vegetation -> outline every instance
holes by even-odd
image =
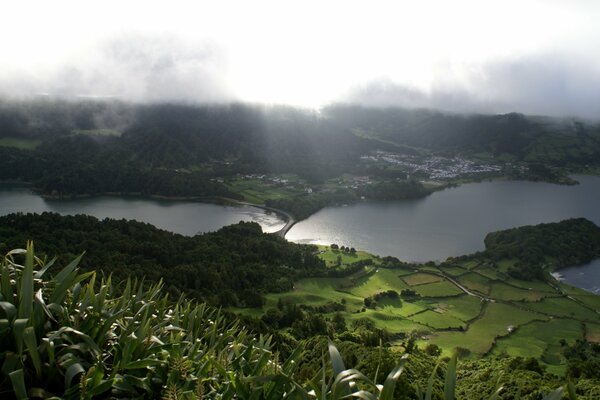
[[[215,309],[181,298],[175,303],[161,293],[161,285],[143,286],[129,279],[122,286],[113,284],[111,277],[99,279],[95,272],[80,274],[77,269],[81,256],[75,259],[53,276],[47,277],[55,260],[47,262],[35,256],[32,243],[25,249],[10,250],[2,260],[0,267],[1,376],[0,389],[4,397],[17,399],[40,398],[90,399],[95,398],[141,398],[198,399],[204,398],[325,399],[357,398],[382,399],[416,397],[420,399],[442,398],[450,400],[455,398],[457,383],[457,356],[435,366],[425,387],[416,380],[396,384],[406,368],[408,355],[398,358],[395,365],[381,384],[377,384],[385,350],[380,348],[378,366],[373,379],[355,369],[347,369],[338,349],[330,343],[328,347],[331,369],[323,362],[315,377],[302,379],[300,367],[313,363],[317,357],[308,357],[303,363],[300,347],[283,361],[273,349],[270,338],[251,336],[237,321],[229,322]],[[511,369],[534,367],[537,373],[543,373],[538,364],[516,360]],[[443,364],[447,365],[443,386],[437,374]],[[548,394],[547,399],[559,398],[564,389],[560,388]],[[575,386],[569,385],[569,397],[576,399]],[[497,398],[505,390],[501,386],[489,398]],[[428,358],[421,354],[416,360]]]
[[[6,251],[29,239],[33,239],[40,243],[38,251],[49,256],[60,254],[67,258],[85,251],[87,255],[80,266],[85,270],[98,269],[107,274],[112,273],[118,280],[131,276],[151,282],[164,280],[167,291],[177,296],[185,291],[187,297],[203,300],[215,305],[228,306],[262,306],[264,293],[291,290],[294,281],[304,276],[325,273],[324,263],[314,255],[315,247],[293,244],[273,235],[263,234],[259,225],[254,223],[242,223],[224,228],[217,232],[193,237],[187,237],[158,229],[151,225],[132,221],[106,219],[101,221],[91,216],[62,216],[52,213],[37,214],[13,214],[0,217],[0,251]],[[56,263],[64,265],[64,259],[59,259]]]
[[[484,240],[486,247],[486,256],[496,260],[516,258],[518,262],[508,269],[507,273],[514,278],[528,280],[543,278],[547,264],[551,263],[553,268],[558,268],[587,263],[600,256],[600,228],[590,221],[581,218],[567,220],[557,223],[551,223],[520,227],[488,234]]]
[[[598,229],[586,220],[574,220],[509,232],[519,237],[512,247],[508,239],[496,242],[502,244],[475,255],[457,258],[441,264],[410,265],[391,257],[376,257],[341,244],[317,247],[290,243],[273,235],[263,234],[257,224],[240,223],[209,234],[187,237],[163,231],[146,224],[130,221],[100,220],[85,216],[63,216],[47,213],[40,215],[13,214],[0,218],[1,251],[6,251],[31,238],[40,243],[38,251],[48,256],[59,254],[68,259],[86,250],[81,266],[84,271],[99,270],[119,280],[132,276],[153,284],[163,279],[167,291],[178,297],[182,294],[223,307],[247,317],[246,323],[257,331],[268,333],[275,329],[283,335],[280,340],[293,348],[294,342],[318,335],[326,335],[365,346],[377,346],[381,342],[396,345],[415,334],[420,348],[434,343],[447,356],[458,347],[469,350],[468,357],[473,359],[491,354],[536,357],[555,373],[565,373],[566,359],[559,355],[559,340],[564,339],[570,344],[583,339],[597,340],[600,323],[600,302],[595,302],[584,292],[553,281],[547,274],[543,276],[544,281],[516,279],[509,273],[519,265],[530,265],[521,259],[521,242],[529,243],[532,248],[544,245],[537,242],[568,237],[571,245],[565,252],[578,255]],[[523,338],[528,331],[541,345],[525,348]],[[556,336],[538,335],[534,332],[561,332]],[[62,258],[56,261],[56,266],[67,265]],[[471,293],[465,293],[457,284],[464,285]],[[506,259],[498,259],[500,255],[511,256]]]

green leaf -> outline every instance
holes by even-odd
[[[404,354],[400,361],[387,377],[384,383],[383,388],[381,391],[380,400],[392,400],[396,383],[404,369],[406,363],[408,358],[408,354]]]
[[[11,321],[14,319],[17,314],[17,308],[11,303],[4,301],[0,301],[0,307],[4,312],[8,320]]]
[[[23,338],[25,343],[30,357],[36,371],[37,378],[41,377],[42,368],[42,364],[40,356],[38,351],[37,344],[37,339],[33,327],[30,326],[24,329]]]
[[[440,362],[438,362],[434,368],[428,380],[428,383],[425,395],[425,400],[431,400],[432,396],[433,388],[434,383],[437,370],[440,366]]]
[[[14,301],[13,296],[14,298],[14,293],[7,262],[3,262],[2,267],[0,280],[0,284],[2,293],[4,300]]]
[[[567,385],[567,389],[569,398],[569,400],[577,400],[577,397],[575,387],[571,381],[569,381]]]
[[[346,370],[343,361],[339,352],[333,343],[329,342],[328,346],[330,357],[332,364],[334,375],[338,376],[337,375]]]
[[[13,328],[15,340],[17,348],[19,355],[21,355],[23,351],[23,344],[24,332],[29,323],[29,319],[16,319],[13,323]]]
[[[457,353],[454,354],[448,363],[445,379],[444,390],[444,395],[446,400],[455,400],[456,375]]]
[[[54,282],[61,282],[65,280],[76,268],[79,263],[85,252],[84,252],[73,260],[56,275],[53,279]]]
[[[18,318],[23,319],[29,318],[32,314],[34,297],[33,296],[34,285],[33,274],[33,265],[34,261],[33,244],[32,242],[28,242],[27,247],[25,265],[21,275],[21,283],[19,293],[19,299]]]
[[[19,369],[10,373],[9,376],[13,387],[14,393],[19,400],[24,400],[28,399],[24,376],[24,372],[23,369]]]
[[[131,362],[130,362],[122,368],[125,369],[142,369],[154,366],[160,365],[164,362],[160,360],[150,359],[146,359],[144,360],[139,360]]]
[[[56,262],[57,258],[56,256],[55,258],[54,258],[43,266],[39,271],[35,272],[34,277],[36,279],[41,279],[46,271]]]
[[[65,373],[65,387],[68,387],[67,388],[71,387],[72,381],[78,374],[85,373],[85,369],[83,367],[80,363],[72,363],[67,369]]]

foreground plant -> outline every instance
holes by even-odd
[[[87,399],[113,396],[121,398],[245,398],[281,398],[297,385],[289,378],[299,351],[283,364],[276,363],[269,338],[254,337],[236,323],[228,323],[218,310],[183,299],[174,302],[161,293],[161,284],[148,286],[129,280],[120,288],[113,284],[110,278],[98,280],[94,272],[79,274],[77,268],[80,256],[51,278],[45,277],[54,260],[46,263],[34,255],[33,246],[30,242],[25,250],[13,250],[2,259],[0,285],[0,354],[1,370],[0,395],[9,394],[20,399],[31,397],[49,398],[55,396]]]

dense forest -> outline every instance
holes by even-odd
[[[544,270],[584,264],[600,256],[600,228],[590,221],[582,218],[577,218],[554,223],[539,224],[534,226],[526,226],[490,233],[486,237],[484,241],[486,247],[485,254],[493,259],[514,258],[520,261],[507,272],[512,276],[522,279],[544,278]]]
[[[36,144],[19,150],[0,146],[0,179],[31,181],[45,193],[64,194],[91,194],[109,192],[153,194],[172,196],[232,196],[225,186],[210,179],[244,173],[295,173],[313,183],[349,173],[390,178],[391,170],[357,163],[359,157],[371,151],[382,150],[403,154],[420,154],[427,152],[450,155],[459,154],[523,163],[531,169],[530,177],[551,180],[556,178],[553,168],[586,168],[600,165],[600,127],[582,121],[533,118],[519,114],[493,115],[456,115],[427,110],[375,109],[342,105],[329,106],[318,112],[288,107],[271,107],[239,104],[204,106],[166,104],[144,105],[95,101],[71,102],[47,99],[17,102],[0,101],[0,139],[23,140]]]
[[[263,234],[259,224],[242,222],[209,234],[187,237],[158,229],[151,225],[134,221],[104,219],[100,220],[88,215],[62,216],[52,213],[37,214],[11,214],[0,218],[0,252],[3,253],[30,240],[35,240],[38,244],[38,252],[49,257],[60,255],[57,266],[82,253],[87,253],[80,265],[83,270],[97,270],[107,274],[113,274],[119,280],[131,276],[151,282],[163,279],[167,290],[177,295],[184,292],[187,296],[222,306],[261,306],[264,292],[290,290],[295,280],[308,274],[317,275],[324,272],[324,263],[314,255],[315,249],[310,246],[294,244],[274,235]]]

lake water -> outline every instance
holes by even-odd
[[[586,176],[574,176],[581,184],[573,186],[566,186],[531,182],[497,181],[469,184],[436,192],[423,199],[389,202],[370,202],[341,207],[326,208],[294,226],[287,235],[286,239],[298,242],[329,244],[334,243],[365,250],[381,255],[390,255],[409,261],[443,260],[448,257],[472,253],[484,249],[484,237],[488,232],[524,225],[558,221],[572,217],[585,217],[600,225],[600,177]]]
[[[576,176],[580,185],[566,186],[543,183],[498,181],[468,184],[436,192],[424,199],[390,202],[370,202],[341,207],[326,208],[294,226],[285,238],[296,242],[345,245],[377,254],[395,256],[403,260],[413,261],[443,260],[448,257],[472,253],[484,249],[483,239],[488,232],[524,225],[558,221],[572,217],[585,217],[600,225],[600,177]],[[279,230],[284,224],[277,216],[253,207],[236,207],[194,202],[111,197],[100,197],[65,200],[46,200],[26,189],[0,189],[0,215],[16,212],[56,212],[62,214],[87,214],[102,217],[134,219],[153,224],[160,228],[187,235],[217,230],[223,226],[243,221],[257,221],[267,233]],[[585,267],[560,270],[566,282],[594,291],[600,287],[600,260]]]
[[[231,206],[185,201],[174,201],[108,196],[62,200],[51,200],[45,199],[26,189],[0,189],[0,215],[16,212],[56,212],[64,215],[83,214],[92,215],[99,218],[132,219],[150,223],[160,228],[190,236],[200,233],[215,231],[224,226],[237,223],[241,221],[253,221],[259,223],[265,232],[273,232],[282,228],[285,224],[278,216],[268,213],[261,209],[247,206]]]
[[[600,295],[600,259],[596,260],[583,266],[578,266],[562,269],[558,272],[560,279],[570,284]]]

